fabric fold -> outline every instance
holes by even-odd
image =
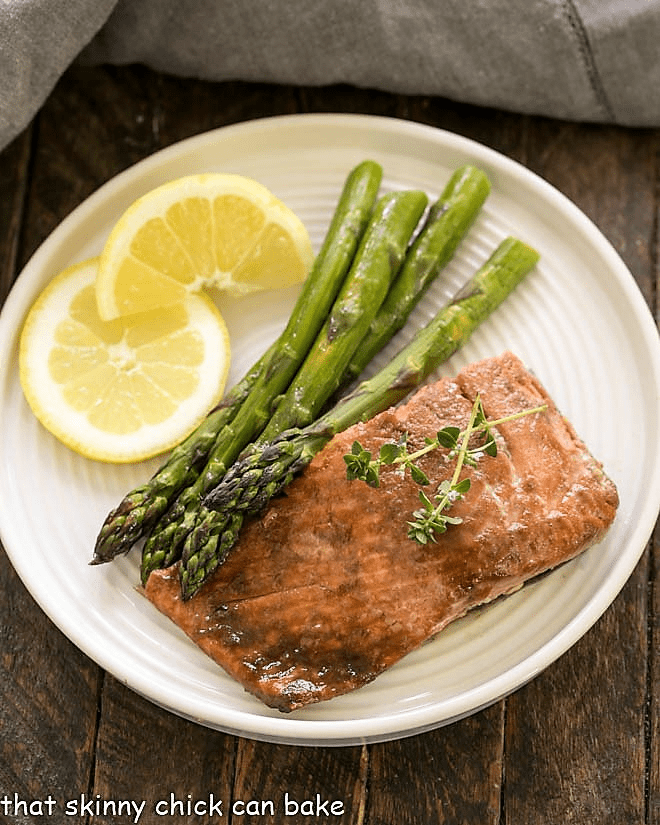
[[[138,63],[164,73],[213,81],[237,80],[309,86],[344,84],[402,94],[437,96],[476,105],[567,120],[649,127],[660,126],[660,0],[442,0],[365,0],[357,5],[351,0],[309,0],[304,4],[257,0],[73,0],[63,3],[55,0],[0,1],[0,149],[25,127],[38,110],[70,63],[127,65]]]
[[[64,3],[53,0],[17,0],[13,2],[0,2],[0,149],[25,128],[52,90],[61,75],[103,25],[116,4],[116,0],[68,0]]]

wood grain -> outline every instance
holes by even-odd
[[[650,587],[644,589],[649,605],[648,651],[649,655],[648,682],[647,686],[648,718],[646,737],[648,752],[647,819],[648,825],[660,825],[660,649],[660,585],[658,575],[660,568],[660,538],[657,527],[651,544],[650,565]]]
[[[28,182],[31,139],[31,131],[28,130],[12,142],[0,156],[0,304],[4,302],[16,275],[18,252],[23,220]]]
[[[173,814],[182,814],[181,820],[196,825],[202,825],[209,820],[205,814],[215,802],[223,802],[222,811],[226,814],[235,767],[236,743],[235,738],[187,721],[155,706],[110,677],[106,677],[102,693],[100,708],[100,720],[96,750],[93,794],[103,799],[128,800],[146,803],[140,822],[146,825],[178,820]],[[115,825],[116,817],[95,817],[94,822]],[[203,802],[207,806],[198,806],[198,814],[191,803]]]
[[[645,712],[649,664],[647,647],[649,567],[647,552],[617,601],[592,631],[548,671],[508,702],[506,814],[513,821],[527,821],[534,816],[545,822],[641,823],[645,821]],[[528,135],[527,164],[570,198],[601,228],[631,269],[643,294],[650,300],[656,287],[653,266],[655,179],[654,138],[647,132],[579,126],[538,120]]]
[[[370,825],[384,825],[388,823],[441,825],[445,823],[495,825],[500,822],[500,810],[503,781],[504,729],[504,703],[500,702],[488,709],[442,729],[395,742],[372,746],[368,802],[366,822]]]

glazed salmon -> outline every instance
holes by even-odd
[[[603,538],[619,506],[616,487],[541,385],[514,354],[506,353],[468,366],[454,378],[444,378],[417,391],[410,400],[336,436],[291,485],[261,516],[247,523],[229,559],[187,603],[180,599],[177,567],[152,573],[145,589],[146,596],[214,660],[265,704],[286,712],[360,688],[472,608],[517,590],[524,582],[572,558]],[[419,505],[419,485],[392,468],[383,468],[378,490],[347,478],[344,457],[356,439],[375,453],[385,441],[398,440],[405,432],[412,448],[447,425],[466,426],[477,392],[490,421],[546,403],[547,409],[497,427],[498,456],[484,456],[474,468],[464,468],[472,487],[451,512],[463,520],[424,546],[407,537],[407,522]],[[450,476],[454,466],[439,449],[423,458],[423,468],[434,486]]]

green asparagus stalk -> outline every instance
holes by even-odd
[[[402,270],[370,328],[367,337],[362,341],[354,359],[349,368],[349,378],[356,378],[373,358],[404,325],[411,312],[423,296],[430,285],[451,260],[458,246],[468,232],[490,192],[490,182],[485,173],[472,165],[464,165],[456,170],[451,176],[439,198],[431,205],[423,227],[406,257]]]
[[[353,357],[368,331],[389,291],[394,279],[404,261],[410,240],[428,203],[427,195],[420,191],[397,191],[383,196],[376,207],[370,228],[364,237],[355,259],[351,273],[339,295],[309,354],[261,435],[260,440],[268,441],[285,429],[304,426],[314,420],[323,404],[339,386]]]
[[[286,431],[269,444],[259,443],[227,473],[220,485],[209,493],[202,502],[195,526],[186,540],[180,566],[182,597],[187,600],[194,595],[209,575],[221,565],[236,542],[245,515],[258,512],[303,469],[334,435],[359,421],[366,420],[403,399],[435,369],[467,342],[476,328],[490,315],[533,268],[540,257],[536,251],[517,239],[509,238],[502,242],[488,260],[428,325],[420,330],[406,347],[376,375],[364,382],[311,425]]]
[[[285,422],[310,422],[322,402],[335,390],[355,351],[384,299],[404,257],[409,242],[427,204],[427,197],[423,192],[407,191],[387,194],[378,201],[343,285],[312,346],[306,346],[307,355],[300,370],[305,380],[300,382],[300,372],[292,383],[292,374],[277,362],[275,355],[269,360],[268,381],[262,382],[271,392],[260,397],[253,392],[235,417],[219,434],[209,460],[195,482],[183,491],[146,541],[143,549],[141,571],[143,582],[154,567],[166,566],[178,558],[186,538],[195,521],[202,496],[218,483],[246,445],[262,432],[267,421],[269,431]],[[290,388],[278,401],[276,411],[272,413],[272,403],[289,384]],[[314,392],[308,392],[310,377]],[[303,337],[303,330],[298,330],[299,337]]]
[[[255,429],[269,418],[272,402],[287,387],[320,328],[346,275],[376,200],[382,177],[382,166],[372,161],[364,161],[351,170],[346,180],[326,236],[284,331],[267,355],[261,358],[229,395],[220,409],[212,413],[193,434],[186,439],[147,483],[131,491],[107,517],[97,538],[92,564],[104,563],[129,550],[138,540],[150,532],[183,490],[191,490],[206,464],[218,438],[243,410],[253,410],[251,420]],[[237,445],[241,450],[250,440],[245,435],[243,443]]]

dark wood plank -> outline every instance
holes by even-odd
[[[442,98],[395,95],[372,89],[355,89],[341,85],[322,88],[303,88],[299,90],[302,112],[341,112],[384,116],[410,120],[455,133],[479,142],[524,163],[527,125],[529,120],[526,116],[458,103]]]
[[[650,651],[648,714],[648,724],[647,737],[649,754],[648,777],[648,825],[660,825],[660,654],[660,531],[656,528],[651,548],[651,587],[648,595],[650,611],[649,643]]]
[[[150,134],[139,117],[146,104],[136,88],[137,83],[132,84],[133,102],[131,107],[117,105],[117,87],[121,85],[111,72],[98,71],[93,76],[85,72],[70,71],[62,79],[46,102],[35,124],[36,135],[33,168],[29,192],[29,215],[24,228],[20,264],[24,264],[34,251],[68,214],[103,183],[151,150]],[[126,136],[135,123],[140,134],[132,141]]]
[[[7,793],[11,799],[33,804],[51,795],[59,803],[72,789],[88,788],[93,749],[99,677],[99,670],[57,630],[28,593],[2,550],[0,554],[0,586],[3,596],[0,606],[0,725],[2,732],[0,783],[0,799]],[[4,300],[16,275],[19,261],[26,256],[21,246],[26,235],[31,233],[35,214],[40,211],[40,204],[28,195],[31,158],[32,131],[28,129],[0,154],[0,301]],[[2,807],[3,822],[24,821],[9,815],[15,813]],[[60,808],[53,812],[52,822],[64,822]],[[62,204],[53,203],[53,210],[62,216]],[[33,173],[40,174],[38,165]]]
[[[648,786],[647,790],[648,804],[647,816],[649,825],[660,825],[660,528],[656,526],[650,551],[650,578],[648,596],[650,616],[648,638],[650,655],[648,686],[648,728],[647,732],[648,752]],[[660,307],[660,292],[659,239],[656,231],[652,256],[654,265],[655,289],[651,305],[657,320]],[[660,219],[660,204],[655,202],[656,228]],[[656,181],[659,172],[656,168]]]
[[[569,823],[584,825],[642,825],[645,821],[645,749],[644,745],[646,649],[645,615],[648,566],[645,560],[637,569],[621,595],[593,629],[554,665],[509,700],[507,713],[505,811],[506,821],[550,825]]]
[[[368,760],[367,749],[358,746],[338,748],[297,747],[269,744],[241,739],[239,743],[234,798],[241,806],[237,813],[246,808],[248,802],[256,803],[254,813],[259,812],[258,821],[273,825],[277,825],[284,821],[293,825],[318,821],[330,821],[348,825],[362,825]],[[260,803],[269,803],[262,809]]]
[[[0,307],[4,301],[16,276],[18,250],[27,193],[31,141],[32,131],[27,129],[0,153]]]
[[[100,708],[101,717],[96,750],[95,774],[92,796],[104,800],[131,800],[144,807],[139,821],[144,825],[178,821],[199,825],[215,820],[208,813],[221,811],[226,819],[231,801],[236,745],[235,738],[193,723],[155,706],[111,677],[106,677]],[[93,822],[111,825],[125,820],[112,815],[112,809],[108,809],[109,816],[96,816]]]
[[[498,825],[500,821],[500,801],[503,781],[504,703],[500,702],[486,710],[444,728],[399,741],[372,746],[365,825],[409,825],[443,825],[450,823],[454,825]]]
[[[408,98],[372,89],[358,89],[341,84],[323,87],[300,87],[297,91],[299,102],[299,111],[306,113],[336,113],[359,114],[406,118],[408,113],[407,106]]]
[[[165,76],[159,76],[158,81],[158,101],[154,115],[160,145],[165,146],[188,137],[221,127],[258,118],[292,114],[297,111],[297,95],[292,87],[234,81],[216,83]],[[185,112],[185,117],[181,117],[181,112]]]
[[[589,633],[553,667],[508,702],[505,807],[507,820],[534,823],[644,823],[646,771],[644,706],[647,699],[647,659],[649,562],[647,553],[612,607]],[[528,164],[577,203],[613,243],[631,269],[644,294],[650,299],[654,289],[651,253],[654,236],[654,141],[647,133],[538,121],[528,146]]]
[[[0,606],[0,726],[2,733],[0,752],[0,799],[7,794],[12,801],[15,796],[24,801],[44,800],[49,793],[61,803],[73,792],[89,787],[94,740],[99,682],[99,670],[55,628],[22,585],[3,551],[0,556],[0,586],[3,596]],[[66,821],[59,807],[51,821],[58,823]],[[22,820],[0,817],[0,821],[13,822]]]

